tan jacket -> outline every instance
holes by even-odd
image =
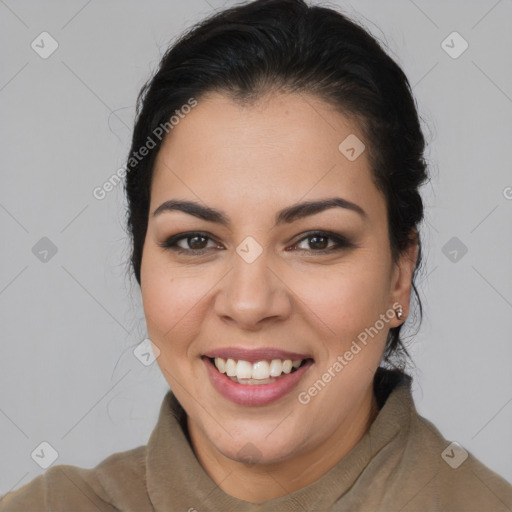
[[[477,460],[463,449],[448,442],[430,422],[417,414],[410,390],[411,379],[405,375],[378,369],[375,380],[375,390],[381,411],[363,438],[340,462],[319,480],[296,492],[255,505],[235,498],[223,492],[211,479],[198,462],[183,430],[185,413],[170,390],[164,398],[157,424],[146,446],[111,455],[91,470],[67,465],[54,466],[19,489],[4,496],[0,503],[0,512],[29,511],[98,511],[219,512],[266,511],[282,512],[289,511],[400,512],[445,511],[512,512],[512,485]]]

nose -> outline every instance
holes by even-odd
[[[271,268],[271,264],[265,250],[255,261],[247,262],[237,254],[233,255],[233,266],[221,282],[221,288],[215,297],[214,310],[217,315],[222,321],[233,324],[244,330],[257,330],[271,322],[282,321],[290,316],[292,303],[287,286],[279,276],[275,269]]]

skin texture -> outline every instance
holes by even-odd
[[[169,133],[158,154],[151,191],[150,213],[141,269],[141,290],[149,337],[161,352],[157,361],[170,386],[187,413],[189,433],[196,456],[212,479],[228,494],[255,503],[293,492],[317,480],[338,462],[362,438],[377,413],[371,382],[383,355],[388,329],[400,324],[407,315],[417,248],[415,244],[395,263],[391,260],[385,198],[373,183],[366,152],[350,162],[337,148],[349,134],[354,134],[368,146],[357,126],[323,101],[311,95],[274,93],[244,107],[218,92],[199,98],[198,105]],[[315,360],[295,389],[276,402],[263,406],[240,406],[226,399],[211,386],[201,355],[209,350],[226,346],[269,347],[309,354]],[[306,405],[297,400],[347,350],[360,333],[373,324],[398,301],[404,307],[402,321],[393,316],[356,356]],[[300,202],[330,198],[337,196],[358,204],[366,212],[365,216],[337,206],[287,224],[275,225],[275,215],[281,209]],[[152,217],[159,204],[171,199],[191,200],[220,210],[231,220],[230,228],[175,210]],[[203,255],[180,254],[159,245],[173,235],[196,230],[207,233],[210,238],[177,242],[185,250],[204,248]],[[337,240],[304,238],[313,230],[330,231],[347,237],[355,246],[321,254],[317,249],[334,247]],[[250,235],[263,247],[262,255],[249,264],[235,252],[238,245]],[[257,452],[257,464],[247,460],[247,451]]]

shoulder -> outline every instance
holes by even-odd
[[[62,510],[87,511],[92,509],[104,512],[113,512],[121,510],[153,510],[147,494],[145,474],[146,466],[146,446],[140,446],[130,450],[113,454],[102,461],[95,467],[88,469],[67,465],[55,465],[19,489],[4,495],[0,501],[0,512],[10,512],[32,510],[45,510],[58,511]]]
[[[413,410],[411,414],[410,429],[403,460],[405,468],[402,483],[407,480],[409,484],[410,498],[404,510],[428,510],[424,506],[436,507],[440,510],[481,510],[508,511],[512,510],[512,485],[499,475],[485,465],[458,443],[446,440],[434,424]]]

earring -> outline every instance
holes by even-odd
[[[401,305],[399,305],[396,311],[396,315],[399,320],[402,318],[403,314],[403,310]]]

